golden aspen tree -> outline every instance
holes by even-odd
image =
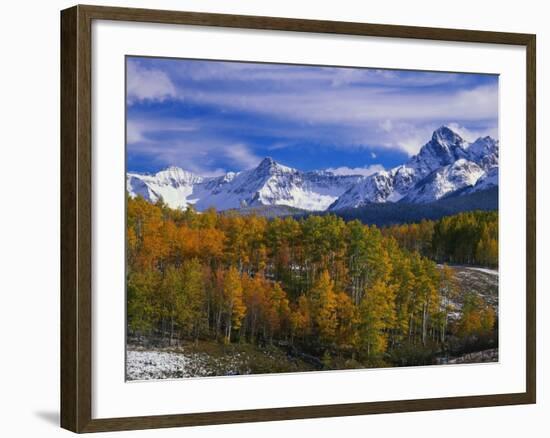
[[[311,293],[311,298],[313,319],[320,338],[324,342],[330,342],[335,339],[337,325],[336,308],[336,295],[334,291],[334,285],[327,270],[324,270],[313,287]]]
[[[311,330],[312,320],[309,300],[307,298],[305,295],[301,295],[298,299],[295,309],[291,311],[290,321],[291,327],[291,343],[295,337],[305,338],[303,337],[310,335]]]
[[[395,302],[396,322],[395,326],[396,330],[396,340],[400,341],[409,335],[409,326],[411,322],[411,306],[413,302],[413,294],[416,284],[414,275],[412,271],[411,260],[403,255],[402,253],[394,254],[393,267],[391,281],[395,286]]]
[[[141,334],[150,332],[158,322],[160,318],[160,306],[156,294],[160,280],[160,276],[156,271],[149,269],[130,272],[127,277],[127,314],[129,329],[134,332]]]
[[[287,217],[269,220],[257,215],[244,216],[229,212],[217,213],[213,208],[198,214],[193,208],[172,211],[161,202],[154,205],[137,196],[127,200],[127,259],[128,329],[131,334],[160,335],[171,342],[177,334],[181,340],[214,339],[229,342],[246,341],[259,345],[272,342],[280,348],[289,338],[298,352],[323,357],[328,367],[335,366],[337,358],[363,360],[370,364],[379,364],[381,359],[405,363],[399,355],[423,343],[428,349],[445,347],[449,331],[461,341],[471,336],[495,336],[496,310],[478,296],[456,297],[456,273],[448,266],[437,267],[433,260],[461,263],[471,262],[498,267],[498,214],[490,212],[469,212],[432,221],[386,227],[367,226],[358,221],[345,222],[334,215],[310,215],[304,218]],[[463,303],[460,319],[450,324],[448,315],[455,310],[453,302]]]
[[[177,317],[178,325],[197,341],[201,330],[205,324],[205,305],[206,298],[203,274],[203,270],[199,260],[195,258],[184,262],[181,269],[183,286],[182,291],[182,296],[177,299]]]
[[[359,307],[359,344],[366,352],[367,356],[375,356],[381,354],[386,350],[388,337],[389,334],[388,329],[394,326],[395,322],[395,307],[394,303],[395,291],[395,287],[386,284],[381,280],[376,280],[373,285],[368,288]]]
[[[178,309],[180,306],[180,302],[184,300],[184,286],[181,271],[173,266],[168,266],[165,270],[160,286],[159,291],[161,295],[161,313],[162,317],[165,322],[164,326],[168,325],[169,337],[169,345],[173,345],[172,344],[178,313]],[[163,331],[167,331],[165,326]]]
[[[462,307],[462,313],[458,322],[457,333],[459,336],[465,338],[479,333],[482,327],[482,299],[475,292],[471,292],[465,295]]]
[[[226,314],[226,329],[225,342],[230,343],[232,330],[238,330],[240,327],[246,311],[246,307],[243,301],[243,292],[240,275],[236,268],[230,267],[225,276],[223,286],[224,301]]]
[[[340,292],[336,294],[336,312],[337,326],[336,339],[339,346],[350,347],[356,343],[356,326],[358,321],[357,314],[357,310],[348,294],[344,292]]]

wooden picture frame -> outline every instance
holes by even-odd
[[[508,405],[536,403],[536,249],[535,245],[536,207],[536,116],[536,79],[535,75],[536,35],[526,34],[432,28],[283,18],[88,6],[78,6],[61,11],[61,427],[76,432],[91,432],[298,419]],[[526,292],[526,391],[521,393],[374,402],[186,414],[92,419],[92,231],[92,159],[91,152],[92,112],[91,71],[92,67],[91,28],[93,20],[106,20],[301,32],[496,44],[525,46],[526,50],[526,109],[527,181]]]

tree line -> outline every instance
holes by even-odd
[[[419,223],[395,225],[383,228],[382,231],[385,236],[390,236],[396,239],[400,246],[411,251],[417,251],[429,258],[442,263],[480,265],[490,267],[498,267],[498,212],[472,211],[445,217],[435,221],[424,220]]]
[[[220,214],[212,209],[199,214],[189,207],[186,211],[168,209],[163,203],[152,204],[139,197],[127,200],[127,309],[129,333],[144,335],[159,334],[171,342],[175,337],[192,340],[215,339],[221,342],[278,343],[293,345],[318,357],[336,355],[367,363],[374,363],[407,346],[444,348],[448,335],[464,337],[492,332],[495,321],[494,309],[478,297],[473,297],[460,321],[449,321],[457,291],[453,270],[447,266],[439,267],[419,251],[408,248],[389,232],[354,221],[347,222],[335,216],[310,216],[299,220],[289,217],[270,220],[255,215]]]

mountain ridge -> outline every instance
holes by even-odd
[[[371,204],[403,202],[417,204],[433,202],[453,194],[465,194],[498,186],[498,141],[488,136],[480,137],[470,144],[457,133],[444,125],[433,132],[431,139],[413,156],[404,164],[366,176],[356,175],[337,175],[327,170],[302,171],[282,165],[269,157],[264,158],[255,168],[238,172],[232,172],[216,177],[204,177],[174,166],[169,167],[154,174],[127,173],[126,189],[131,197],[140,196],[153,203],[161,199],[172,208],[185,208],[192,205],[200,212],[212,206],[220,211],[261,206],[286,206],[309,211],[333,211],[362,207]]]

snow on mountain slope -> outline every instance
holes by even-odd
[[[390,173],[383,171],[367,177],[363,177],[360,181],[349,189],[330,206],[330,210],[336,210],[344,208],[356,208],[371,203],[377,203],[386,202],[393,194],[397,193],[393,188],[394,181],[393,177]]]
[[[468,147],[467,151],[470,159],[478,163],[484,170],[489,171],[498,166],[499,162],[499,141],[487,136],[485,137],[480,137]]]
[[[361,176],[337,176],[327,172],[302,172],[279,164],[270,158],[265,158],[255,169],[234,173],[215,178],[201,178],[179,169],[170,171],[176,175],[173,179],[166,176],[165,171],[152,175],[128,174],[127,187],[130,196],[140,195],[154,203],[161,197],[171,208],[184,208],[192,203],[199,212],[213,206],[218,210],[223,210],[265,205],[285,205],[311,211],[324,211],[345,191],[358,181]]]
[[[432,202],[455,191],[476,185],[477,180],[493,169],[498,173],[498,142],[490,137],[479,138],[474,143],[470,144],[449,128],[444,125],[433,133],[431,140],[422,147],[418,154],[412,157],[409,161],[386,172],[381,172],[368,177],[342,195],[329,209],[334,210],[349,208],[356,208],[370,203],[391,202],[408,202],[425,203]]]
[[[403,199],[403,202],[418,203],[426,203],[435,201],[451,193],[466,187],[474,186],[479,178],[484,175],[484,171],[475,163],[462,158],[453,163],[443,167],[431,173],[413,187]]]
[[[471,193],[489,189],[498,186],[499,181],[498,180],[499,176],[498,167],[494,167],[486,173],[481,177],[478,180],[475,185],[468,190],[468,193]]]
[[[325,210],[346,190],[359,180],[359,176],[336,176],[328,173],[302,172],[279,164],[270,158],[266,158],[254,169],[238,173],[233,179],[215,184],[209,192],[196,203],[196,208],[200,211],[214,205],[219,210],[266,205],[284,205],[312,211],[320,211]]]
[[[276,163],[272,158],[264,158],[256,168],[235,173],[231,172],[219,177],[202,177],[173,166],[153,175],[127,173],[127,190],[130,196],[134,197],[139,195],[152,202],[161,199],[173,208],[185,208],[192,204],[199,212],[214,206],[218,211],[251,207],[283,205],[311,211],[336,210],[346,208],[356,208],[370,203],[399,202],[429,203],[456,192],[460,194],[487,189],[498,185],[498,141],[488,137],[480,138],[470,144],[445,125],[434,131],[431,139],[420,149],[419,153],[405,163],[390,170],[378,172],[369,176],[351,175],[336,175],[327,171],[314,171],[304,172]]]
[[[185,171],[177,167],[170,167],[153,175],[145,175],[134,173],[128,173],[126,186],[129,194],[132,197],[139,195],[152,202],[156,202],[161,198],[170,206],[174,208],[185,208],[189,203],[194,203],[193,196],[194,187],[204,181],[204,178]]]
[[[423,146],[417,155],[413,156],[405,166],[414,170],[418,178],[423,177],[442,166],[449,165],[462,158],[467,158],[468,156],[466,149],[468,145],[459,135],[446,126],[442,126],[434,132],[430,141]]]

